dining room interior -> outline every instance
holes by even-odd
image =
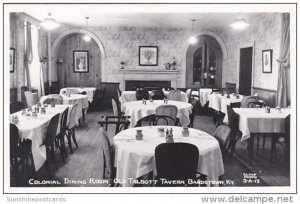
[[[235,4],[76,4],[6,4],[4,8],[4,36],[6,48],[10,48],[10,73],[5,86],[10,99],[4,98],[7,109],[9,135],[4,135],[5,151],[4,166],[7,176],[5,181],[10,188],[21,187],[114,187],[118,189],[124,187],[159,187],[195,187],[202,189],[209,187],[294,187],[293,179],[295,163],[296,137],[295,124],[296,120],[295,51],[293,43],[295,39],[295,4],[277,5]]]

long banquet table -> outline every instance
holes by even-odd
[[[123,131],[117,134],[114,138],[114,142],[116,150],[114,166],[117,167],[116,178],[120,181],[124,181],[122,185],[129,187],[134,185],[129,182],[129,178],[138,178],[152,171],[156,174],[156,168],[154,155],[156,146],[167,141],[165,138],[160,136],[157,128],[162,126],[143,126],[145,127],[131,128]],[[199,151],[199,157],[197,169],[197,172],[207,175],[207,179],[211,181],[217,181],[219,176],[224,174],[223,160],[221,150],[218,142],[214,137],[203,131],[191,128],[189,130],[189,136],[187,137],[182,135],[182,128],[174,126],[168,126],[168,128],[173,128],[174,142],[181,142],[193,144],[197,146]],[[136,129],[142,130],[143,136],[143,140],[135,140]]]
[[[10,116],[18,116],[19,122],[17,126],[19,130],[19,134],[20,138],[24,139],[28,139],[32,141],[32,153],[35,169],[36,171],[39,170],[46,160],[46,150],[45,145],[42,145],[44,142],[46,136],[47,128],[52,117],[59,113],[61,117],[61,115],[67,108],[71,109],[73,105],[57,105],[53,108],[49,106],[46,108],[46,114],[38,113],[36,118],[30,116],[22,115],[22,111],[15,113]],[[58,125],[58,133],[60,127]]]
[[[163,100],[155,100],[151,103],[148,99],[146,105],[143,104],[142,101],[134,101],[128,102],[123,104],[123,110],[126,116],[130,116],[130,127],[135,127],[138,121],[143,118],[150,115],[155,114],[155,108],[161,105],[165,105]],[[192,105],[189,103],[169,100],[167,105],[173,105],[177,106],[178,109],[177,118],[179,118],[180,124],[183,126],[188,126],[190,122],[189,116],[192,112]]]

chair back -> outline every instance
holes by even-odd
[[[76,105],[73,105],[72,110],[71,108],[70,116],[69,120],[68,129],[71,129],[76,126],[76,125],[78,121],[75,119],[77,119],[76,116],[78,109],[78,104],[74,104]]]
[[[112,151],[111,146],[112,148],[109,137],[107,133],[102,126],[101,128],[100,126],[99,134],[100,132],[100,137],[102,146],[101,146],[103,154],[103,178],[107,178],[107,173],[110,178],[112,175]]]
[[[261,108],[265,106],[265,103],[262,101],[250,101],[247,106],[249,107],[247,108],[254,108],[258,107]]]
[[[137,100],[141,100],[146,99],[144,100],[149,100],[149,96],[150,96],[148,91],[143,89],[139,89],[141,90],[137,90],[136,93],[136,98]]]
[[[66,89],[68,90],[68,94],[78,94],[81,92],[79,90],[75,89]]]
[[[10,105],[10,114],[16,113],[17,112],[23,109],[25,109],[25,107],[23,103],[18,101],[14,101],[16,102],[11,102]]]
[[[187,89],[186,93],[189,103],[191,98],[192,93],[192,89]]]
[[[67,109],[62,113],[61,117],[60,126],[61,134],[62,132],[62,131],[66,130],[67,126],[68,126],[67,121],[68,123],[68,114],[69,108],[65,108]]]
[[[159,118],[156,119],[156,125],[175,125],[175,124],[177,117],[178,110],[177,106],[173,105],[159,105],[155,110],[155,116]],[[165,119],[164,118],[163,120],[164,116],[168,116]],[[161,118],[162,120],[159,119]]]
[[[43,102],[43,104],[63,104],[63,100],[61,100],[57,98],[46,98]]]
[[[285,132],[287,136],[290,136],[290,114],[286,117],[285,122]]]
[[[167,95],[168,100],[179,101],[181,101],[181,91],[179,90],[171,90],[168,95],[168,97]]]
[[[163,91],[161,90],[153,90],[152,92],[151,90],[150,97],[151,99],[156,100],[162,100],[166,98],[166,96],[165,96]]]
[[[225,125],[221,125],[219,126],[218,126],[214,134],[214,137],[218,140],[221,150],[223,154],[228,153],[229,155],[230,145],[230,139],[231,131],[230,127],[229,127]]]
[[[186,143],[162,143],[155,148],[155,158],[157,173],[157,178],[164,178],[170,180],[180,180],[195,179],[198,165],[199,153],[198,149],[195,145]]]
[[[19,131],[18,127],[14,124],[10,124],[10,158],[12,159],[16,158],[18,154],[20,138],[19,137]]]
[[[236,91],[236,84],[234,83],[230,83],[226,82],[225,84],[226,86],[226,90],[231,93],[235,93]]]
[[[239,116],[236,114],[231,106],[227,105],[227,109],[228,121],[228,126],[232,129],[230,130],[237,131],[239,130],[238,124],[239,126]]]
[[[212,93],[222,93],[224,90],[221,88],[215,88],[217,89],[212,89]]]
[[[251,102],[257,102],[258,101],[258,97],[256,96],[245,96],[241,101],[241,108],[248,108],[248,104]]]
[[[57,135],[57,131],[59,122],[59,118],[60,114],[56,114],[56,115],[52,117],[50,121],[47,129],[45,142],[46,146],[50,146],[50,145],[54,144],[56,135]]]
[[[37,103],[37,99],[34,97],[33,93],[29,91],[25,91],[24,93],[27,105],[28,106],[32,106],[36,104]]]
[[[120,102],[118,100],[112,99],[112,104],[114,116],[121,116],[121,111]]]

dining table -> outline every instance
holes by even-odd
[[[200,89],[196,91],[197,90],[193,90],[192,93],[192,95],[200,97],[199,98],[200,103],[203,107],[209,100],[209,96],[210,96],[212,92],[212,88],[200,88]]]
[[[52,117],[57,114],[60,114],[59,121],[58,129],[57,130],[57,135],[60,130],[60,121],[62,113],[68,108],[70,111],[73,105],[55,105],[55,108],[48,105],[45,109],[45,113],[38,112],[36,117],[33,116],[32,112],[25,108],[25,112],[21,111],[15,113],[10,115],[10,117],[18,116],[18,122],[16,125],[19,130],[19,135],[20,139],[28,139],[32,141],[32,153],[34,164],[35,170],[38,171],[42,166],[46,160],[46,148],[44,144],[49,123]],[[32,108],[34,110],[36,106],[35,104]]]
[[[81,118],[83,117],[89,106],[88,97],[87,95],[77,94],[69,94],[71,95],[64,94],[60,94],[61,97],[62,95],[63,100],[63,104],[66,105],[73,105],[78,104],[78,105],[75,116],[77,121]],[[42,96],[40,99],[40,103],[43,104],[43,101],[49,96],[45,95],[47,96]]]
[[[123,91],[119,99],[119,100],[121,104],[122,105],[127,102],[133,101],[137,101],[136,96],[136,91]],[[181,91],[181,94],[180,101],[184,102],[188,102],[188,98],[186,94],[186,93]],[[163,91],[165,96],[168,97],[170,91],[165,91],[167,90]],[[151,92],[152,91],[149,91],[149,95]]]
[[[218,141],[211,135],[206,132],[197,129],[189,128],[189,134],[187,135],[182,133],[183,128],[176,126],[145,126],[141,127],[127,129],[118,133],[114,138],[115,154],[114,165],[117,169],[116,174],[117,181],[122,181],[122,186],[129,187],[133,186],[132,179],[136,179],[148,173],[153,172],[154,177],[157,173],[156,171],[155,154],[155,149],[159,144],[166,143],[166,138],[164,134],[163,135],[157,130],[160,128],[172,128],[173,132],[173,138],[174,142],[178,142],[194,144],[199,149],[199,156],[197,168],[197,172],[206,175],[208,180],[213,181],[218,181],[218,177],[224,174],[224,168],[222,154]],[[137,140],[136,137],[137,130],[142,131],[143,136],[142,140]]]
[[[69,89],[75,89],[80,93],[81,93],[85,92],[87,96],[89,102],[92,103],[95,91],[96,91],[96,88],[94,87],[66,87],[61,89],[60,88],[60,93],[61,95],[65,93],[67,93],[65,92]]]
[[[224,113],[225,115],[223,122],[226,123],[228,122],[227,109],[227,105],[231,106],[229,105],[232,103],[240,103],[244,97],[243,95],[229,94],[225,94],[213,93],[209,95],[209,107],[217,111],[220,111]]]
[[[124,111],[125,115],[126,116],[130,116],[130,127],[134,127],[137,125],[138,121],[145,117],[155,114],[155,110],[158,106],[165,105],[164,100],[152,100],[154,101],[147,100],[145,105],[144,103],[143,105],[143,101],[135,101],[127,102],[123,104],[122,111]],[[192,112],[192,104],[185,102],[176,101],[168,100],[168,105],[175,105],[178,109],[177,118],[179,118],[179,123],[180,121],[181,126],[185,127],[189,125],[190,123],[190,119],[189,117]]]
[[[253,156],[254,138],[251,134],[258,133],[285,133],[285,119],[291,112],[289,108],[283,109],[270,108],[270,112],[265,108],[233,108],[234,112],[239,116],[239,123],[238,125],[239,129],[242,133],[241,141],[248,141],[248,149],[249,163],[252,164]]]

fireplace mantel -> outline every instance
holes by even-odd
[[[177,80],[179,72],[179,70],[173,70],[155,69],[118,69],[118,73],[119,73],[121,77],[120,80],[120,88],[121,90],[125,90],[125,81],[128,80],[135,80],[154,81],[171,81],[171,86],[175,88],[177,88]]]

